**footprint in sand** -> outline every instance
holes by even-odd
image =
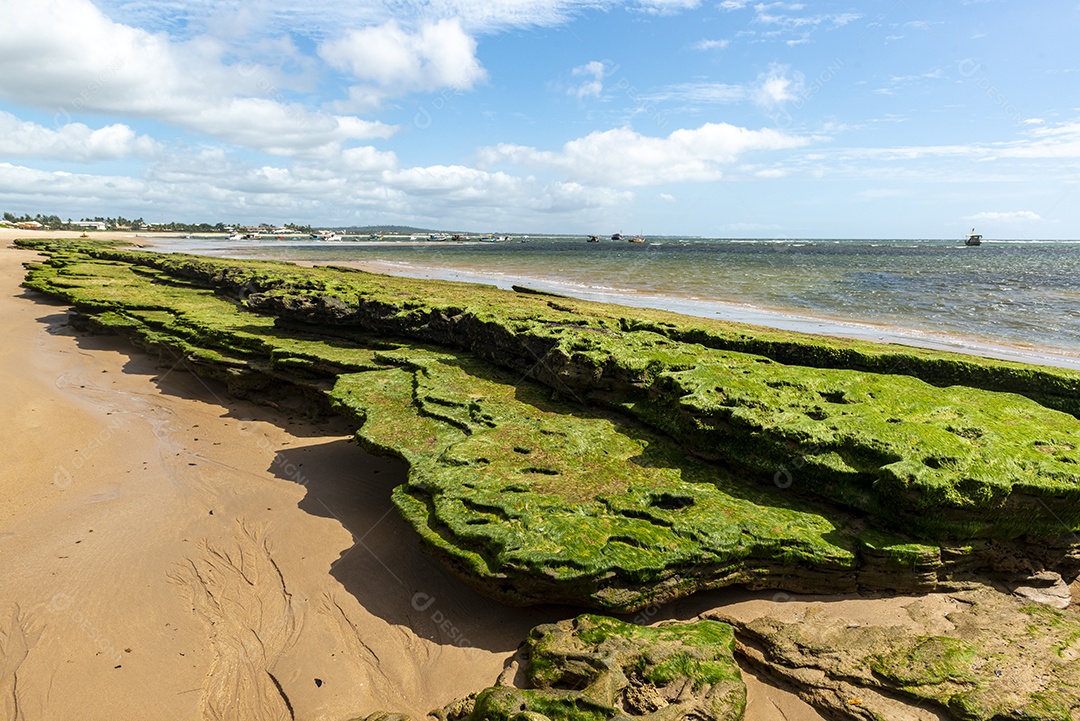
[[[199,543],[199,556],[191,558],[169,577],[190,592],[193,610],[205,622],[215,656],[202,687],[202,716],[209,721],[276,721],[294,718],[293,707],[273,672],[276,662],[296,641],[303,623],[302,614],[287,589],[282,575],[274,560],[263,528],[240,522],[228,542],[219,544],[206,540]]]

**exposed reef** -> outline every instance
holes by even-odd
[[[738,721],[743,718],[747,692],[733,654],[734,638],[731,625],[710,620],[648,628],[601,616],[583,615],[560,623],[535,626],[496,684],[431,713],[442,721],[603,721],[632,718],[644,721]],[[408,721],[409,717],[379,712],[364,717],[363,721]]]
[[[819,708],[838,716],[863,721],[911,721],[947,717],[969,721],[1072,721],[1080,716],[1080,621],[1076,614],[1032,603],[985,588],[909,600],[892,623],[859,623],[827,612],[786,619],[759,617],[750,621],[732,618],[721,609],[708,615],[735,624],[740,655],[796,687],[802,696]]]
[[[982,587],[958,592],[888,600],[894,618],[868,621],[856,607],[811,601],[774,602],[771,614],[748,618],[721,608],[694,622],[642,627],[593,614],[534,628],[496,684],[430,713],[441,721],[611,721],[634,718],[644,721],[737,721],[743,718],[746,691],[732,652],[792,689],[830,718],[869,721],[1074,721],[1080,714],[1080,617]],[[411,721],[407,716],[374,712],[363,721]]]
[[[943,353],[821,338],[484,286],[388,277],[344,269],[151,253],[74,241],[22,242],[49,257],[29,267],[25,285],[71,302],[93,328],[115,332],[228,384],[237,395],[292,402],[300,396],[313,408],[341,412],[356,420],[360,444],[409,463],[409,481],[393,491],[394,502],[430,551],[469,584],[507,603],[565,602],[620,612],[725,585],[816,591],[959,589],[987,576],[1018,583],[1039,572],[1075,578],[1080,564],[1074,533],[1080,525],[1080,373]]]

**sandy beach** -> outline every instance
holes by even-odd
[[[0,719],[350,719],[383,709],[422,717],[430,710],[492,684],[531,626],[577,614],[566,607],[507,608],[473,593],[421,553],[416,538],[393,511],[388,494],[405,474],[402,464],[369,456],[350,442],[351,429],[338,422],[313,420],[226,397],[223,390],[184,371],[180,363],[148,357],[118,338],[79,334],[66,325],[66,308],[19,288],[23,266],[34,254],[7,246],[16,233],[0,232],[0,311],[7,337],[0,351],[0,407],[6,409],[2,440],[8,450],[0,481]],[[805,721],[823,718],[795,696],[746,674],[750,693],[747,719]],[[711,607],[739,598],[744,613],[768,612],[773,594],[754,596],[709,594]],[[708,611],[699,603],[678,616],[689,617]]]

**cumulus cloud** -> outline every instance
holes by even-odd
[[[354,93],[353,97],[369,97],[374,103],[388,97],[398,97],[415,91],[428,92],[441,88],[468,90],[487,76],[476,55],[477,42],[464,31],[459,21],[448,19],[423,24],[414,32],[407,31],[393,20],[378,26],[352,30],[341,37],[322,43],[317,52],[328,64],[360,81],[360,93]]]
[[[804,95],[804,83],[803,76],[799,73],[791,73],[789,66],[777,65],[772,65],[768,72],[760,74],[757,81],[754,98],[759,105],[770,108],[781,107],[788,102]]]
[[[12,202],[31,202],[43,198],[51,198],[61,195],[67,199],[68,212],[75,213],[81,208],[126,205],[134,198],[139,198],[146,189],[146,184],[141,180],[124,176],[79,174],[62,171],[47,171],[0,162],[0,195]]]
[[[603,81],[606,71],[604,63],[597,61],[592,61],[582,66],[576,67],[571,72],[576,77],[585,76],[585,80],[580,86],[570,89],[569,93],[580,99],[591,96],[598,97],[603,89]]]
[[[253,65],[229,65],[223,61],[226,46],[205,36],[176,44],[165,33],[152,33],[110,20],[88,0],[36,0],[32,3],[13,3],[6,9],[4,42],[0,48],[0,94],[54,114],[57,124],[70,123],[75,115],[86,113],[115,113],[153,119],[258,149],[287,152],[304,152],[353,140],[389,136],[395,128],[346,116],[337,116],[289,102],[269,69]]]
[[[722,166],[734,162],[741,154],[752,151],[800,147],[808,143],[808,139],[769,129],[751,130],[724,123],[709,123],[695,129],[679,129],[665,137],[646,136],[627,128],[599,131],[566,143],[558,153],[518,145],[502,144],[482,149],[478,155],[485,164],[512,163],[563,173],[571,178],[613,186],[641,186],[676,182],[716,180],[722,177]]]
[[[0,111],[0,155],[12,157],[32,157],[71,160],[79,162],[119,159],[133,156],[151,157],[161,149],[157,142],[145,135],[137,135],[133,129],[123,124],[111,124],[94,130],[82,123],[71,123],[52,129],[27,121],[22,121],[10,113]]]

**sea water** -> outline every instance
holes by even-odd
[[[166,248],[233,257],[260,257],[321,263],[355,262],[376,264],[384,271],[419,277],[439,277],[491,283],[504,287],[522,285],[597,300],[666,309],[801,330],[829,332],[942,347],[988,344],[1080,356],[1080,241],[985,241],[973,248],[957,240],[892,240],[651,238],[643,244],[607,240],[589,244],[584,237],[532,237],[495,243],[414,241],[382,242],[333,242],[282,240],[239,241],[199,238],[169,242]]]

